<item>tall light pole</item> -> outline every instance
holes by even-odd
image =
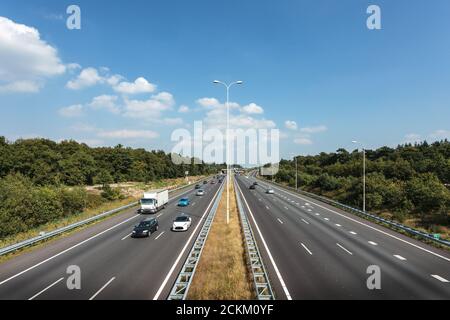
[[[361,143],[355,140],[351,142],[358,145],[359,145],[362,147],[363,157],[363,210],[365,213],[366,209],[366,150],[365,146]]]
[[[230,218],[229,212],[230,204],[229,206],[230,198],[229,192],[230,178],[230,152],[229,148],[230,146],[229,142],[230,120],[229,96],[230,88],[234,85],[239,85],[243,84],[243,81],[236,81],[229,84],[226,83],[218,80],[214,80],[213,83],[215,84],[219,84],[225,86],[226,90],[226,103],[227,115],[226,134],[227,148],[226,152],[227,172],[227,224],[229,224],[229,216]]]

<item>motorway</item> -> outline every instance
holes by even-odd
[[[90,300],[94,299],[135,300],[166,299],[197,235],[219,191],[220,184],[209,184],[202,186],[206,193],[204,197],[197,197],[193,186],[171,194],[171,198],[166,208],[157,213],[160,229],[148,238],[136,239],[130,237],[133,226],[148,216],[138,215],[135,208],[74,233],[17,256],[0,265],[0,300]],[[193,219],[192,226],[188,232],[182,233],[171,232],[173,219],[182,212],[190,215]],[[81,290],[68,290],[67,283],[70,278],[67,268],[74,265],[81,269]],[[187,208],[177,208],[177,202],[183,196],[190,197],[191,203]]]
[[[450,253],[440,250],[315,200],[306,197],[267,182],[260,182],[256,190],[249,190],[249,186],[258,180],[254,177],[237,176],[238,193],[243,196],[244,208],[249,218],[264,261],[277,299],[450,299]],[[367,284],[369,266],[379,266],[381,290],[369,290]],[[266,194],[267,188],[273,188],[274,194]]]

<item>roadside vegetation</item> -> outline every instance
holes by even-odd
[[[244,244],[244,240],[234,192],[232,183],[230,186],[230,224],[226,225],[226,199],[225,192],[222,197],[199,263],[196,270],[188,295],[188,300],[248,300],[255,299],[252,280],[249,271]]]
[[[98,213],[110,207],[135,201],[144,190],[164,187],[171,188],[185,183],[184,176],[187,170],[192,180],[197,176],[202,176],[217,172],[222,167],[218,165],[173,165],[170,155],[160,151],[148,151],[141,149],[126,148],[120,145],[113,148],[92,148],[74,141],[65,141],[58,143],[44,139],[18,140],[10,144],[4,137],[0,137],[0,247],[38,231],[48,231],[49,227],[64,226],[78,217]]]
[[[430,144],[426,143],[401,145],[394,149],[386,147],[375,150],[367,150],[366,209],[381,216],[430,232],[441,234],[443,238],[450,239],[450,143],[447,140]],[[298,185],[301,189],[333,199],[345,204],[358,208],[362,208],[362,153],[356,150],[350,153],[342,148],[333,153],[324,153],[314,156],[298,156]],[[295,161],[281,160],[280,170],[274,179],[295,188]]]

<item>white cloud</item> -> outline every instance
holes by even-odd
[[[187,113],[191,110],[190,109],[188,106],[184,105],[182,105],[178,110],[179,113]]]
[[[149,93],[153,93],[156,89],[156,85],[153,84],[149,82],[144,78],[143,77],[139,77],[133,82],[135,83],[126,82],[122,82],[113,87],[116,92],[118,92],[124,94],[128,94],[133,95],[131,94]]]
[[[123,78],[121,75],[109,75],[109,69],[104,67],[100,68],[100,72],[97,68],[89,67],[81,70],[80,74],[74,79],[69,81],[66,85],[66,87],[72,90],[80,90],[85,88],[94,86],[100,84],[107,84],[111,86],[117,85]],[[78,64],[70,64],[72,71],[76,70],[81,68]]]
[[[248,105],[243,107],[242,109],[244,113],[249,114],[260,114],[264,113],[264,112],[263,108],[259,106],[254,103],[252,103]]]
[[[122,129],[124,130],[106,131],[102,131],[98,133],[98,136],[103,138],[114,139],[134,139],[138,138],[153,139],[159,137],[159,134],[153,131],[147,130],[134,130]]]
[[[104,141],[99,139],[74,139],[75,141],[79,143],[83,143],[91,147],[98,147],[104,145]]]
[[[97,69],[93,68],[85,68],[87,69],[83,69],[76,79],[72,80],[71,80],[67,83],[66,87],[73,90],[79,90],[84,88],[93,86],[104,81],[104,78],[100,76]]]
[[[95,97],[89,105],[92,108],[96,110],[104,109],[114,114],[118,114],[120,113],[120,109],[117,105],[118,96],[104,95],[102,95],[100,96]]]
[[[83,106],[79,104],[75,105],[74,105],[62,108],[58,111],[61,116],[69,118],[78,117],[79,117],[83,116],[84,112],[83,111]]]
[[[58,55],[57,49],[51,46],[41,39],[37,29],[21,24],[16,23],[8,18],[0,17],[0,92],[37,92],[43,85],[46,78],[63,74],[66,70],[66,66],[61,61]]]
[[[289,120],[285,122],[285,127],[288,129],[293,130],[297,130],[298,128],[298,126],[296,122],[295,121],[291,121]]]
[[[72,72],[73,71],[74,71],[78,70],[82,68],[81,65],[80,65],[76,63],[70,63],[66,65],[67,69]]]
[[[36,81],[31,81],[25,80],[23,81],[16,81],[12,82],[2,85],[0,85],[0,92],[4,92],[7,93],[11,92],[20,93],[34,93],[39,92],[40,88],[41,88],[42,84]]]
[[[162,121],[163,124],[170,126],[182,125],[184,123],[182,118],[164,118]]]
[[[414,143],[419,142],[423,140],[420,134],[410,133],[405,136],[405,142],[408,143]]]
[[[437,130],[435,131],[428,136],[433,140],[441,140],[450,139],[450,130]]]
[[[202,99],[198,99],[197,102],[199,105],[205,108],[210,108],[217,107],[221,105],[219,101],[215,98],[200,98]]]
[[[250,128],[259,129],[271,129],[276,127],[276,124],[271,120],[252,117],[252,115],[257,115],[263,113],[263,108],[254,103],[241,107],[238,103],[232,102],[229,103],[230,111],[230,128],[235,129],[246,129]],[[220,102],[218,99],[205,97],[197,100],[198,105],[207,110],[207,114],[203,121],[207,128],[215,128],[223,130],[227,127],[226,125],[227,111],[226,104]]]
[[[305,127],[300,129],[301,132],[311,134],[317,133],[321,133],[326,131],[329,129],[326,126],[322,125],[318,126],[312,127]]]
[[[306,137],[299,137],[294,140],[294,144],[295,143],[299,145],[312,145],[313,143],[313,142],[310,138],[305,136]]]
[[[152,98],[148,100],[130,100],[125,97],[125,109],[124,116],[132,118],[136,118],[148,120],[159,120],[162,112],[169,110],[172,108],[175,102],[172,95],[166,92],[162,92],[160,94],[152,96]]]

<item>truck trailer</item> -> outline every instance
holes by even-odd
[[[140,207],[138,210],[139,213],[144,214],[153,214],[157,212],[165,207],[169,200],[169,194],[168,190],[162,189],[164,190],[160,190],[145,192],[140,202]]]

